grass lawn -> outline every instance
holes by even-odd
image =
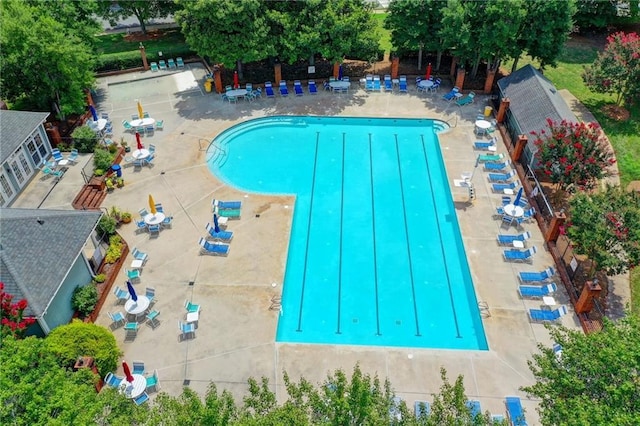
[[[381,49],[383,49],[385,53],[390,53],[392,48],[390,37],[390,32],[385,29],[383,25],[385,19],[387,15],[386,13],[377,13],[373,15],[375,20],[378,24],[378,32],[380,36],[380,45]]]
[[[148,39],[142,41],[147,52],[154,55],[158,52],[163,52],[163,56],[170,57],[173,51],[184,51],[188,46],[179,28],[163,30],[159,32],[148,31]],[[128,41],[126,33],[116,33],[97,36],[97,47],[99,52],[103,54],[107,54],[129,52],[138,52],[140,41],[137,39]]]

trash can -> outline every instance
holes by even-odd
[[[484,112],[484,116],[487,118],[488,118],[492,115],[492,111],[494,109],[490,106],[485,106]]]
[[[204,85],[205,91],[208,93],[210,93],[212,89],[212,84],[213,80],[209,78],[205,81]]]
[[[122,177],[122,170],[120,165],[119,164],[115,164],[111,166],[112,171],[115,173],[118,178]]]

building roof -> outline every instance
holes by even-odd
[[[7,110],[0,110],[0,163],[4,162],[33,132],[33,131],[47,119],[50,113],[42,112],[34,112]]]
[[[24,314],[31,316],[41,316],[55,295],[97,224],[103,213],[92,211],[0,208],[0,281],[4,282],[6,292],[14,296],[14,301],[25,298],[29,304]]]
[[[508,76],[501,79],[497,83],[503,97],[510,98],[509,109],[519,123],[521,132],[531,138],[530,132],[547,128],[547,118],[557,121],[565,120],[574,122],[579,121],[563,99],[553,84],[531,65],[526,65]]]

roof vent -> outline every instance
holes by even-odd
[[[44,220],[43,220],[38,217],[37,219],[37,223],[41,225],[45,224],[44,223]]]

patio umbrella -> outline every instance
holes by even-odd
[[[343,70],[342,63],[339,67],[338,74],[338,80],[342,80],[343,76]]]
[[[149,194],[149,203],[150,211],[154,216],[157,212],[154,200],[151,194]]]
[[[139,149],[143,149],[144,147],[144,145],[142,144],[140,135],[137,131],[135,134],[137,144],[137,148]]]
[[[127,288],[130,294],[131,298],[136,303],[138,298],[134,288],[130,280],[127,280]]]
[[[91,106],[90,104],[90,111],[92,115],[93,121],[98,121],[98,117],[97,112],[92,104]]]
[[[122,364],[125,376],[127,382],[132,383],[133,383],[134,379],[131,373],[130,369],[128,365],[124,360]]]
[[[522,197],[523,191],[523,187],[520,187],[520,188],[513,203],[516,207],[520,201],[520,200]]]
[[[426,72],[425,79],[428,80],[431,75],[432,70],[432,66],[431,63],[428,63],[427,69]]]
[[[218,220],[218,218],[217,214],[214,213],[213,217],[214,225],[214,231],[217,233],[221,232],[220,231]]]
[[[144,114],[144,112],[141,104],[139,100],[137,103],[137,107],[139,115],[139,118],[142,119]]]
[[[239,86],[239,77],[237,71],[234,71],[233,82],[234,84],[234,88],[238,88]]]

